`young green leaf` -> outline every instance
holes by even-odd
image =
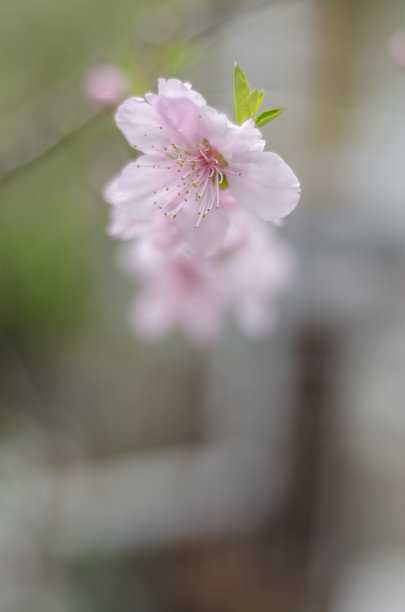
[[[262,112],[256,119],[255,121],[256,127],[262,127],[274,119],[278,116],[284,111],[284,107],[282,108],[274,109]]]
[[[263,90],[261,90],[258,95],[256,102],[256,107],[254,113],[255,114],[257,113],[260,107],[262,101],[263,95]]]
[[[243,123],[246,119],[250,118],[250,103],[247,101],[250,93],[250,87],[244,74],[237,64],[235,63],[234,67],[233,84],[234,96],[235,118],[236,122],[239,124]]]
[[[257,102],[259,95],[257,88],[253,89],[255,90],[251,90],[247,98],[247,102],[249,113],[249,117],[254,117],[257,111]]]

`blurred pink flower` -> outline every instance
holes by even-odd
[[[175,79],[159,79],[158,94],[146,94],[145,98],[130,98],[119,107],[116,114],[117,125],[132,146],[144,154],[125,167],[116,183],[114,219],[119,219],[120,233],[125,238],[127,223],[129,235],[136,223],[150,222],[159,210],[169,218],[196,253],[208,255],[223,244],[229,223],[229,213],[223,202],[223,187],[228,187],[239,206],[254,216],[266,220],[277,220],[289,214],[298,203],[300,192],[298,180],[282,159],[274,153],[264,152],[264,141],[251,118],[239,127],[208,106],[200,94],[191,89],[190,85]]]
[[[275,321],[274,300],[287,284],[290,276],[292,259],[290,251],[262,223],[236,208],[232,209],[228,206],[231,221],[229,231],[222,248],[210,257],[200,257],[186,250],[176,234],[171,233],[173,224],[163,217],[145,240],[138,240],[126,246],[121,253],[121,265],[132,279],[139,283],[139,293],[133,304],[130,315],[131,325],[137,334],[148,339],[158,338],[173,328],[181,329],[189,338],[198,343],[206,343],[214,340],[220,335],[225,323],[225,316],[230,313],[244,332],[251,337],[265,335],[272,331]],[[166,238],[171,234],[171,242]]]
[[[86,72],[84,79],[83,88],[86,96],[93,104],[102,108],[116,106],[123,99],[129,88],[129,82],[125,73],[119,68],[113,65],[107,64],[101,64],[93,67]]]
[[[391,60],[394,65],[401,70],[405,70],[405,27],[402,27],[394,32],[389,41],[388,46],[388,52]]]
[[[106,185],[103,191],[103,196],[106,202],[112,205],[111,211],[110,222],[108,229],[108,234],[114,238],[123,239],[130,239],[142,234],[145,227],[145,222],[134,220],[125,206],[121,205],[120,194],[118,187],[119,177],[116,176]]]

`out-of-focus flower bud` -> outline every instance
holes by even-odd
[[[388,52],[392,63],[399,69],[405,71],[405,27],[402,27],[394,32],[389,41],[388,46]]]
[[[107,64],[101,64],[93,67],[87,71],[84,77],[83,88],[85,95],[94,105],[102,108],[107,107],[112,107],[116,105],[123,99],[129,88],[129,82],[125,73],[119,68],[113,65]]]

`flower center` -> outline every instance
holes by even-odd
[[[228,163],[222,155],[214,149],[207,139],[203,139],[197,146],[188,151],[183,150],[174,144],[165,149],[168,157],[173,164],[168,165],[166,169],[171,170],[174,180],[166,187],[154,192],[158,196],[153,204],[164,210],[164,214],[174,219],[179,211],[186,205],[194,201],[197,206],[195,229],[199,226],[202,219],[214,208],[218,208],[220,203],[220,189],[229,187],[225,173],[231,174],[235,173],[228,169]]]
[[[219,170],[225,168],[229,165],[223,156],[213,148],[207,139],[204,139],[201,144],[198,145],[196,149],[208,165]]]

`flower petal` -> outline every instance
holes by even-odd
[[[120,174],[113,176],[105,186],[102,193],[105,201],[110,204],[114,206],[117,204],[118,190],[119,178]]]
[[[123,170],[118,180],[118,184],[116,187],[115,198],[116,206],[123,207],[128,215],[135,221],[147,221],[157,212],[155,203],[157,200],[157,196],[155,192],[165,188],[173,182],[173,172],[165,168],[158,168],[150,162],[155,161],[147,156],[141,156],[138,160],[127,165]]]
[[[227,177],[231,193],[241,207],[251,214],[265,220],[276,220],[288,215],[296,206],[300,197],[300,188],[298,180],[288,165],[275,153],[263,152],[256,160],[246,164],[233,164],[231,170],[241,174],[228,174]]]
[[[176,220],[178,229],[183,236],[190,250],[194,253],[200,256],[207,256],[212,254],[223,244],[229,225],[229,214],[225,207],[220,205],[219,208],[213,208],[200,223],[199,227],[195,228],[197,216],[195,210],[188,207],[184,207],[178,212]]]
[[[110,222],[107,231],[108,235],[118,239],[130,239],[139,235],[144,227],[145,223],[143,222],[134,221],[132,217],[128,212],[126,206],[119,206],[119,191],[118,187],[119,183],[119,175],[112,178],[103,190],[103,196],[107,203],[112,204]]]
[[[203,97],[191,89],[190,83],[183,83],[175,79],[159,79],[159,95],[150,94],[146,97],[157,110],[159,115],[162,119],[163,124],[171,128],[173,136],[172,142],[179,148],[188,147],[194,147],[204,139],[210,140],[211,136],[223,134],[225,137],[228,121],[225,115],[221,115],[207,105]]]
[[[134,221],[130,213],[123,207],[114,206],[111,211],[111,217],[109,226],[107,231],[109,235],[115,238],[125,240],[131,239],[140,236],[145,230],[145,221]]]
[[[186,148],[196,144],[200,139],[199,116],[201,109],[188,99],[174,99],[160,98],[158,105],[159,112],[163,122],[169,127],[169,131],[173,134],[171,143],[179,148]]]
[[[257,155],[263,152],[265,144],[261,132],[256,128],[252,119],[247,120],[240,126],[233,124],[224,115],[218,115],[226,120],[226,129],[222,130],[216,129],[210,140],[213,145],[221,154],[231,166],[234,163],[247,163],[255,159]]]
[[[155,105],[151,105],[142,98],[133,97],[128,99],[119,106],[115,115],[115,120],[117,125],[131,146],[145,153],[152,153],[158,150],[163,151],[165,147],[169,147],[176,137],[176,133],[165,122]]]
[[[129,321],[130,325],[136,334],[148,340],[153,340],[163,336],[172,327],[173,323],[170,313],[165,306],[164,302],[159,294],[155,294],[152,289],[138,296],[131,306],[129,313]]]
[[[187,82],[184,83],[177,79],[167,79],[160,78],[158,81],[158,89],[159,95],[168,98],[175,99],[184,98],[189,100],[198,106],[205,106],[207,101],[197,92],[193,90],[191,84]]]

